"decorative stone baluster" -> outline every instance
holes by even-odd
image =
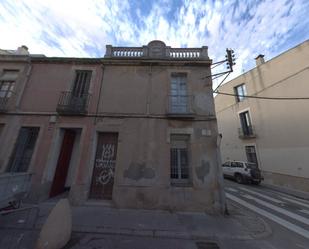
[[[204,46],[201,48],[172,48],[169,46],[167,46],[161,41],[156,40],[151,42],[147,46],[137,47],[113,47],[110,45],[106,45],[106,52],[105,57],[108,58],[116,57],[117,58],[154,58],[161,59],[166,58],[182,60],[209,60],[208,53],[208,47]]]

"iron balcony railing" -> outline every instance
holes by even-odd
[[[168,95],[168,101],[167,114],[170,116],[181,116],[186,117],[184,116],[190,117],[194,115],[194,112],[192,107],[193,105],[193,96],[189,95]]]
[[[251,125],[249,126],[238,128],[239,138],[244,139],[254,138],[256,137],[256,133],[254,127]]]
[[[66,92],[61,92],[57,108],[57,112],[61,114],[68,115],[82,115],[87,113],[88,106],[91,95],[89,94],[74,94],[73,92],[65,91]]]

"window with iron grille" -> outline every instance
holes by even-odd
[[[188,148],[189,136],[187,135],[171,135],[170,161],[171,171],[170,176],[172,185],[173,184],[186,184],[190,183],[189,161],[189,155]]]
[[[234,86],[234,90],[236,97],[236,102],[240,102],[244,100],[245,98],[244,96],[247,94],[246,89],[246,88],[245,84],[240,84],[242,85],[239,85],[235,87]]]
[[[0,81],[0,98],[7,98],[11,97],[12,93],[13,93],[14,87],[15,82],[13,81]]]
[[[1,139],[2,132],[4,128],[5,125],[0,123],[0,137]],[[0,141],[1,141],[1,140],[0,139]]]
[[[247,159],[248,162],[253,163],[257,165],[258,165],[257,154],[256,155],[256,150],[255,146],[245,146],[245,148]]]
[[[22,127],[19,132],[19,134],[12,154],[8,165],[7,171],[10,172],[27,172],[32,156],[35,146],[39,131],[39,127]]]
[[[9,98],[13,92],[15,82],[18,77],[18,75],[19,71],[14,69],[4,69],[1,75],[0,76],[0,98]]]

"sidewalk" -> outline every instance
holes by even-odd
[[[239,240],[249,240],[259,238],[270,234],[270,230],[263,220],[251,214],[241,211],[235,206],[230,206],[229,208],[231,215],[227,216],[212,216],[202,213],[193,213],[179,212],[173,213],[166,211],[119,209],[104,206],[94,205],[84,205],[86,206],[72,207],[73,229],[73,233],[72,240],[77,240],[72,247],[68,245],[66,248],[92,248],[86,246],[92,238],[101,235],[126,236],[142,238],[163,239],[174,239],[186,241],[213,241],[217,242],[228,239]],[[33,209],[18,212],[4,216],[0,216],[0,248],[32,248],[38,235],[39,231],[55,203],[46,202],[39,205],[39,210]],[[12,241],[16,241],[16,247],[13,246]],[[8,242],[10,247],[3,247],[8,245]]]

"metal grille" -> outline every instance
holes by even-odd
[[[255,163],[257,166],[258,164],[258,162],[256,153],[255,146],[245,146],[245,148],[247,159],[248,162]]]
[[[0,81],[0,111],[6,111],[9,99],[13,93],[14,85],[15,84],[14,81]]]
[[[14,150],[10,159],[9,166],[7,171],[10,172],[26,172],[30,163],[35,145],[39,131],[39,127],[22,127],[20,130],[19,134]]]

